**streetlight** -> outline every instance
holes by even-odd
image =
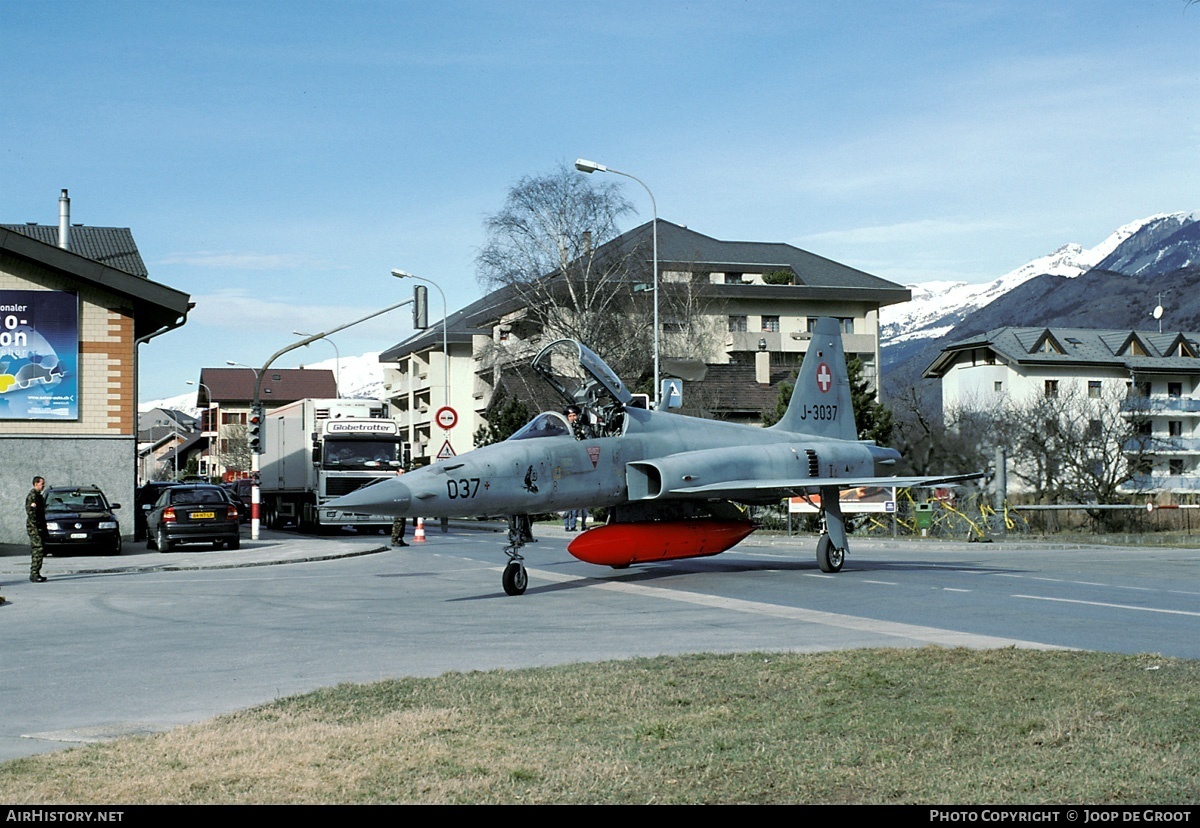
[[[654,408],[659,409],[661,401],[660,370],[659,279],[657,233],[657,213],[656,202],[652,192],[646,184],[634,175],[611,168],[579,157],[574,164],[578,171],[589,174],[596,172],[606,172],[627,177],[639,183],[647,192],[652,202],[653,220],[652,224],[653,246],[653,314],[654,336]]]
[[[394,277],[403,279],[408,278],[427,283],[433,286],[437,289],[443,300],[443,357],[444,379],[444,405],[449,406],[450,397],[449,374],[448,368],[449,364],[448,341],[448,307],[444,291],[432,280],[397,269],[390,271]]]
[[[254,370],[256,379],[252,403],[252,412],[258,412],[261,406],[262,378],[276,359],[289,352],[336,333],[407,305],[413,304],[414,299],[409,299],[394,304],[355,320],[307,337],[297,342],[280,349],[270,356],[259,370]],[[259,478],[260,466],[260,449],[251,449],[251,472],[253,480],[251,490],[251,539],[257,541],[260,534],[260,514],[261,490]],[[229,365],[247,367],[232,361],[226,361]]]
[[[335,361],[335,396],[340,399],[340,350],[333,340],[323,336],[317,338],[325,340],[334,347],[336,360]],[[308,337],[313,335],[304,332],[293,330],[293,335],[304,337]]]
[[[191,386],[197,386],[204,389],[208,395],[208,406],[205,410],[206,414],[213,412],[212,405],[213,402],[212,397],[211,390],[207,385],[202,382],[187,380],[185,384]],[[205,431],[205,424],[204,420],[209,418],[202,418],[201,427],[201,434]],[[206,470],[210,474],[206,476],[211,476],[211,463],[206,464]],[[216,432],[219,439],[219,428],[215,427],[208,430]],[[210,419],[207,424],[211,426],[218,425]],[[206,452],[211,457],[211,451]],[[207,447],[211,449],[211,444]],[[219,413],[219,404],[217,409]]]

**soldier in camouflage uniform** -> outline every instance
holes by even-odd
[[[31,560],[30,581],[38,583],[48,580],[40,574],[44,556],[44,544],[47,532],[45,513],[46,505],[42,492],[45,486],[45,479],[38,476],[33,478],[31,490],[26,498],[25,505],[27,520],[27,528],[31,549]]]

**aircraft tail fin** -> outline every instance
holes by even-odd
[[[850,387],[839,322],[833,318],[823,317],[816,320],[809,347],[798,373],[792,397],[783,418],[771,428],[784,431],[834,439],[857,440],[857,434]]]

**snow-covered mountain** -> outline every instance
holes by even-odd
[[[1067,325],[1108,328],[1145,327],[1150,321],[1149,312],[1159,300],[1167,309],[1166,322],[1177,330],[1195,330],[1200,323],[1200,212],[1156,215],[1124,225],[1092,249],[1070,243],[987,284],[937,282],[909,285],[913,298],[910,302],[881,309],[881,354],[885,388],[895,392],[918,382],[922,372],[947,343],[1004,325]]]
[[[306,363],[303,367],[311,369],[326,369],[334,372],[338,379],[339,390],[342,397],[355,397],[378,398],[383,392],[383,369],[378,360],[379,351],[353,356],[347,356],[340,359],[333,358],[313,363]],[[168,398],[140,402],[138,407],[140,413],[159,407],[181,411],[193,416],[198,416],[201,409],[196,406],[197,392],[194,388],[187,393]]]
[[[1049,254],[1033,260],[989,283],[971,284],[960,282],[935,281],[908,285],[913,297],[909,302],[882,308],[880,312],[881,341],[887,345],[937,338],[945,334],[974,311],[985,306],[1030,279],[1046,274],[1074,278],[1107,261],[1133,237],[1146,238],[1146,250],[1154,246],[1149,237],[1164,238],[1178,231],[1183,224],[1196,221],[1196,214],[1178,213],[1157,215],[1123,225],[1095,247],[1085,249],[1079,243],[1069,243]]]

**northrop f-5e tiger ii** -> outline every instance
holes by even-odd
[[[583,414],[581,426],[557,411],[541,413],[506,440],[360,489],[327,504],[332,508],[365,514],[432,518],[530,514],[599,507],[609,510],[606,524],[581,533],[567,549],[584,562],[614,567],[720,554],[757,529],[736,504],[770,504],[787,497],[819,495],[823,527],[815,552],[820,570],[831,573],[841,570],[849,544],[839,498],[839,490],[856,487],[934,485],[981,477],[977,474],[936,477],[895,477],[885,473],[900,457],[896,450],[858,439],[839,324],[831,317],[817,320],[787,411],[779,422],[765,429],[632,406],[633,395],[598,355],[574,340],[559,340],[542,349],[532,366]],[[519,520],[511,520],[502,585],[510,596],[524,593],[528,580],[521,553],[524,539]],[[576,381],[562,378],[573,369]]]

